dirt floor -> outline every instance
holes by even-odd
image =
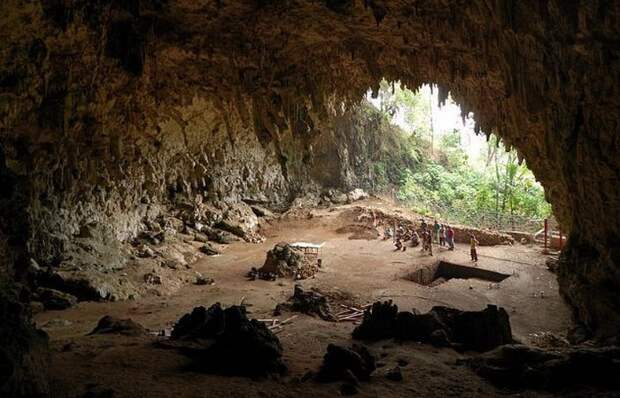
[[[479,267],[512,275],[498,284],[473,279],[465,280],[452,279],[433,287],[419,285],[404,278],[413,271],[440,259],[469,266],[469,246],[458,245],[453,252],[435,247],[435,257],[422,254],[418,248],[408,248],[406,252],[395,252],[391,241],[359,239],[349,239],[351,232],[337,233],[348,224],[339,215],[347,206],[334,209],[314,210],[312,219],[275,221],[262,230],[267,240],[259,244],[239,242],[226,246],[223,255],[200,259],[192,268],[216,280],[215,286],[186,285],[169,296],[147,296],[132,301],[100,303],[83,302],[65,311],[47,311],[35,316],[36,323],[50,334],[53,349],[52,370],[56,397],[79,397],[89,390],[112,389],[115,397],[278,397],[303,396],[326,397],[338,395],[341,383],[323,384],[299,380],[306,372],[318,369],[328,343],[351,343],[351,334],[354,324],[328,322],[301,314],[278,334],[284,348],[284,359],[289,368],[288,376],[275,379],[257,380],[201,374],[183,370],[189,361],[177,352],[152,347],[158,337],[86,336],[104,314],[130,318],[154,332],[170,328],[179,317],[199,305],[208,306],[218,301],[225,306],[241,303],[242,298],[254,318],[272,318],[274,306],[292,296],[294,281],[281,279],[275,282],[246,280],[245,275],[251,267],[261,267],[267,251],[280,241],[325,242],[320,255],[323,265],[317,277],[299,282],[306,288],[314,287],[335,298],[335,303],[362,304],[391,299],[403,310],[415,309],[425,312],[435,305],[444,305],[466,310],[481,310],[488,304],[498,304],[509,312],[514,336],[522,342],[541,345],[548,334],[563,336],[570,325],[569,311],[560,298],[555,276],[546,269],[540,247],[521,244],[479,248]],[[398,344],[390,340],[368,345],[384,366],[375,371],[372,381],[361,385],[359,396],[493,396],[511,394],[496,389],[476,376],[466,367],[456,365],[456,360],[465,356],[450,349],[439,349],[415,343]],[[394,367],[399,359],[406,361],[402,382],[389,381],[383,375],[387,369]],[[376,199],[363,204],[378,207],[387,205]],[[520,396],[547,396],[543,393],[521,393]],[[278,318],[285,319],[293,314],[286,312]]]

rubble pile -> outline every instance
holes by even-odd
[[[147,332],[143,326],[130,319],[121,319],[108,315],[101,318],[97,325],[89,335],[102,334],[119,334],[129,336],[136,336],[145,335]]]
[[[545,350],[517,344],[513,345],[505,345],[483,355],[464,360],[477,374],[499,387],[515,389],[541,389],[554,391],[576,387],[591,387],[615,389],[620,389],[620,348],[616,346],[598,348],[592,347],[577,347],[554,350]]]
[[[302,250],[295,248],[284,242],[281,242],[275,245],[273,249],[267,252],[266,260],[261,268],[255,271],[250,271],[249,277],[257,277],[268,280],[275,280],[274,276],[277,277],[293,277],[297,280],[302,279],[306,279],[313,276],[318,272],[318,266],[315,260],[312,256],[306,256]]]
[[[357,387],[359,381],[369,381],[372,373],[376,370],[375,358],[365,346],[358,345],[354,345],[350,348],[329,344],[320,369],[315,376],[315,381],[328,383],[329,382],[344,381]]]
[[[450,347],[460,351],[466,351],[470,350],[484,352],[501,345],[513,343],[508,313],[502,308],[491,305],[481,311],[463,311],[442,306],[435,306],[427,314],[419,314],[415,312],[398,312],[398,306],[389,301],[384,303],[377,302],[365,312],[363,322],[353,332],[353,338],[364,340],[377,340],[392,338],[403,341],[412,340],[430,344],[440,347]]]
[[[282,347],[279,340],[275,334],[271,332],[265,324],[254,319],[248,320],[244,306],[234,306],[224,309],[217,303],[208,308],[197,307],[179,319],[171,333],[171,346],[193,359],[192,368],[209,373],[254,377],[272,374],[282,374],[286,372],[286,367],[282,361]]]
[[[370,225],[358,224],[350,224],[345,226],[341,227],[336,230],[337,233],[346,234],[350,234],[348,239],[353,240],[374,240],[379,238],[380,234],[378,230],[374,227]]]
[[[301,285],[297,284],[294,289],[294,293],[290,300],[289,306],[292,311],[301,312],[310,315],[317,315],[322,319],[328,321],[334,321],[335,319],[328,298],[317,291],[309,290],[304,290]]]

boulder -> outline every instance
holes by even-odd
[[[202,274],[197,273],[196,278],[194,284],[197,285],[211,285],[215,283],[213,279],[202,275]]]
[[[221,252],[212,245],[209,243],[205,243],[204,245],[200,247],[200,251],[208,256],[212,256],[221,254]]]
[[[173,346],[193,359],[192,369],[209,373],[254,377],[286,373],[286,367],[282,361],[282,348],[277,336],[270,331],[265,324],[254,319],[248,320],[244,306],[234,306],[224,309],[217,303],[208,308],[202,307],[195,307],[192,312],[181,317],[172,330],[171,338]]]
[[[303,289],[301,285],[297,284],[294,288],[294,294],[290,299],[291,303],[290,306],[291,310],[304,313],[310,315],[318,315],[321,319],[334,322],[335,318],[333,314],[327,297],[315,291],[307,291]]]
[[[89,335],[102,334],[119,334],[129,336],[138,336],[148,334],[145,328],[139,324],[130,319],[121,319],[107,315],[101,318],[97,325]]]
[[[365,311],[363,321],[359,326],[354,329],[352,338],[364,340],[379,340],[393,338],[395,334],[395,323],[398,312],[398,307],[392,304],[392,300],[384,302],[374,302],[371,308]]]
[[[77,304],[77,298],[70,294],[62,292],[58,290],[47,288],[37,288],[37,294],[39,299],[43,304],[46,310],[63,310],[68,308]]]
[[[375,358],[365,346],[358,345],[354,345],[350,348],[329,344],[320,369],[314,379],[319,382],[326,382],[345,381],[356,384],[357,380],[364,381],[368,381],[372,372],[376,369]],[[355,376],[352,381],[351,375]]]
[[[369,196],[365,191],[359,188],[356,188],[346,194],[346,199],[348,203],[350,203],[368,198]]]
[[[273,212],[266,208],[258,205],[252,205],[250,206],[252,210],[257,217],[272,218],[276,217],[275,216]]]

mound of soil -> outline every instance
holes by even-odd
[[[177,322],[171,334],[172,346],[179,349],[183,353],[194,360],[192,368],[209,373],[253,377],[274,374],[282,374],[286,372],[286,367],[282,361],[282,347],[278,338],[263,323],[256,320],[247,318],[245,307],[241,306],[234,306],[224,309],[217,303],[208,308],[202,307],[196,307],[192,312],[185,315]]]
[[[295,248],[284,242],[281,242],[275,245],[273,249],[267,252],[266,260],[263,265],[258,271],[258,275],[274,275],[278,277],[293,277],[296,279],[304,279],[314,276],[318,270],[318,266],[312,257],[306,256],[302,250]]]
[[[337,229],[336,232],[342,234],[351,234],[347,239],[354,240],[375,240],[379,238],[379,231],[374,227],[366,225],[356,224],[350,224]]]
[[[404,341],[412,340],[443,347],[451,347],[461,351],[472,350],[482,352],[490,350],[501,345],[513,343],[511,328],[507,311],[490,304],[483,311],[462,311],[457,309],[440,306],[435,306],[427,314],[419,314],[411,312],[398,312],[398,307],[389,302],[377,302],[365,312],[363,322],[353,332],[353,338],[367,340],[379,340],[389,338],[393,338]]]
[[[399,213],[386,211],[362,206],[356,206],[341,213],[340,218],[346,221],[352,221],[358,224],[364,225],[374,230],[378,226],[393,228],[396,224],[408,230],[414,229],[418,231],[422,217],[415,219]],[[514,243],[514,239],[511,235],[501,232],[459,225],[450,224],[455,232],[455,242],[460,243],[469,243],[471,233],[478,239],[480,246],[489,246]],[[432,226],[433,219],[425,219],[426,223]]]

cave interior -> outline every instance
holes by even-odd
[[[252,218],[257,208],[287,209],[300,198],[369,187],[366,175],[368,135],[360,134],[355,112],[361,99],[384,78],[413,89],[432,82],[438,86],[440,102],[450,95],[466,114],[474,112],[479,132],[495,133],[526,162],[540,182],[567,239],[556,268],[559,294],[570,310],[572,323],[585,333],[612,370],[618,368],[620,324],[620,40],[620,0],[504,0],[152,0],[46,1],[4,0],[0,6],[0,305],[1,316],[0,389],[4,396],[56,396],[50,388],[48,337],[32,323],[31,297],[41,283],[50,288],[61,287],[80,301],[131,301],[135,292],[116,277],[128,261],[127,243],[137,238],[161,241],[173,223],[162,228],[153,226],[170,215],[190,226],[220,227],[234,231],[228,220]],[[233,323],[245,318],[243,311],[209,308],[206,314],[216,314]],[[241,231],[242,238],[251,243],[255,235]],[[325,357],[341,355],[334,347]]]

